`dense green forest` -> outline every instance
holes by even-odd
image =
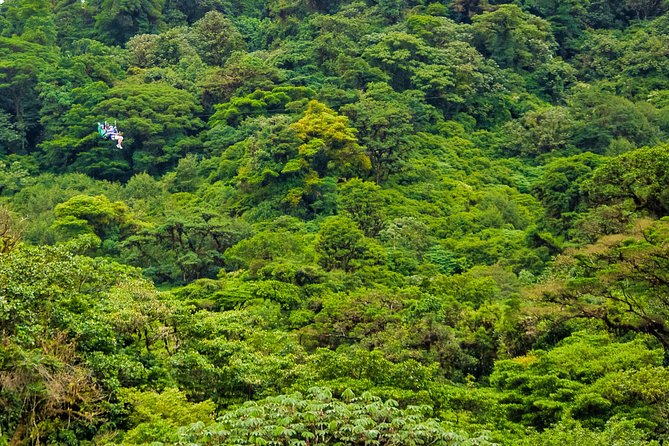
[[[4,0],[0,10],[0,445],[121,445],[439,445],[598,446],[659,445],[669,441],[669,99],[669,3],[665,0],[38,0]],[[115,123],[125,136],[123,149],[96,133],[97,122]]]

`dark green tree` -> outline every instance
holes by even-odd
[[[39,102],[37,94],[37,81],[39,73],[48,70],[48,66],[56,61],[56,54],[52,48],[34,43],[15,37],[10,38],[0,37],[0,107],[12,116],[13,126],[21,138],[13,148],[14,153],[26,153],[33,150],[35,145],[39,140],[40,133],[39,118]]]
[[[486,55],[490,57],[503,67],[521,69],[533,69],[550,58],[554,51],[555,45],[552,37],[550,24],[541,18],[524,12],[516,5],[508,4],[499,6],[495,10],[478,15],[473,18],[473,30],[476,46]]]
[[[664,186],[669,179],[669,154],[665,145],[652,148],[644,148],[632,151],[612,159],[594,171],[591,179],[584,184],[583,188],[586,192],[591,203],[597,205],[619,203],[630,199],[635,209],[647,211],[656,216],[663,216],[669,214],[669,193]]]
[[[243,50],[245,46],[242,36],[237,30],[231,21],[222,14],[215,11],[210,11],[202,18],[194,23],[189,34],[189,38],[204,62],[211,65],[222,66],[233,51]]]
[[[411,137],[414,132],[413,117],[402,96],[396,93],[386,84],[373,83],[369,85],[357,103],[345,107],[341,110],[352,119],[353,124],[358,130],[359,139],[370,159],[374,180],[379,183],[386,179],[389,175],[400,171],[404,160],[408,157],[408,153],[415,144]]]
[[[186,91],[171,86],[164,82],[158,82],[145,84],[129,81],[109,89],[108,98],[101,102],[94,109],[101,115],[118,120],[118,128],[124,132],[126,148],[123,153],[125,159],[133,171],[147,171],[153,173],[162,173],[168,168],[176,165],[178,158],[199,146],[199,140],[193,138],[204,125],[197,114],[201,109],[193,95]]]
[[[97,13],[95,17],[96,21],[95,28],[104,41],[111,44],[122,45],[133,36],[137,34],[150,33],[157,31],[161,23],[162,15],[162,10],[165,4],[165,0],[96,0],[95,7]]]
[[[338,209],[340,213],[349,217],[357,223],[366,236],[371,237],[375,237],[383,228],[385,224],[384,201],[381,189],[378,185],[355,178],[348,181],[340,185],[338,189]]]
[[[590,87],[575,89],[569,99],[569,103],[575,123],[574,130],[574,142],[578,147],[582,147],[595,152],[601,152],[607,149],[613,149],[612,142],[629,142],[628,146],[638,147],[657,143],[660,132],[656,124],[650,121],[646,108],[625,98]]]
[[[533,186],[537,196],[542,202],[547,214],[551,218],[557,218],[568,219],[565,214],[584,209],[587,204],[587,193],[584,189],[584,182],[592,177],[594,170],[604,161],[598,156],[590,153],[586,153],[572,157],[556,159],[544,166],[542,175]]]

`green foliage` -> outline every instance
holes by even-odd
[[[667,353],[667,332],[662,321],[666,310],[666,284],[664,277],[663,266],[666,262],[667,236],[666,221],[661,221],[638,229],[632,235],[618,234],[603,237],[595,243],[560,259],[546,284],[538,289],[547,301],[556,303],[569,302],[571,313],[578,317],[601,319],[612,329],[647,333],[657,339]]]
[[[590,88],[576,89],[570,99],[577,123],[574,136],[576,145],[600,153],[606,149],[611,150],[615,140],[629,141],[632,147],[656,143],[659,133],[659,129],[649,118],[646,108],[623,97],[613,95]]]
[[[491,377],[491,384],[505,392],[501,401],[509,417],[542,430],[558,421],[567,414],[591,426],[603,426],[616,411],[613,395],[605,390],[603,384],[612,373],[622,373],[655,365],[661,361],[661,352],[648,349],[641,340],[620,344],[611,343],[607,336],[594,336],[574,335],[549,352],[533,352],[523,357],[498,362]]]
[[[4,0],[0,10],[0,444],[380,444],[657,445],[669,441],[669,383],[667,172],[669,121],[668,8],[665,0],[452,0],[366,0]],[[116,122],[125,137],[122,151],[96,133],[97,122]]]
[[[232,219],[215,215],[211,210],[201,206],[201,200],[191,193],[181,192],[170,196],[158,211],[160,216],[158,224],[146,224],[124,240],[122,246],[124,255],[130,263],[146,268],[147,273],[160,282],[186,282],[203,277],[214,277],[222,265],[222,257],[225,250],[247,236],[249,231],[248,225]]]
[[[389,174],[399,172],[404,160],[414,144],[410,137],[414,130],[413,124],[414,118],[407,110],[406,101],[402,101],[403,97],[394,93],[390,87],[384,84],[370,84],[358,103],[347,106],[344,111],[352,120],[359,132],[361,142],[365,147],[371,162],[374,179],[378,183],[387,178]],[[394,95],[396,98],[396,102],[391,99]]]
[[[307,395],[299,393],[268,398],[257,403],[248,403],[236,410],[225,413],[217,425],[210,427],[194,425],[184,436],[184,441],[198,441],[202,438],[214,438],[216,442],[244,442],[290,444],[296,441],[328,444],[338,442],[349,444],[366,444],[372,441],[390,445],[418,445],[427,442],[437,445],[455,445],[466,444],[467,438],[444,428],[435,420],[427,417],[430,407],[412,406],[401,410],[393,400],[384,401],[366,392],[359,397],[349,390],[343,393],[340,399],[334,398],[329,388],[312,388]],[[487,444],[486,438],[480,438],[476,443]]]
[[[355,135],[355,131],[348,126],[348,120],[323,104],[316,101],[310,101],[303,117],[294,124],[293,128],[296,132],[297,136],[303,143],[298,150],[306,163],[310,164],[313,171],[321,177],[325,176],[326,172],[345,177],[370,168],[369,159],[362,152]],[[284,171],[291,172],[300,168],[303,162],[293,164],[288,168],[284,167]]]
[[[194,24],[191,36],[194,45],[204,62],[211,65],[223,66],[227,57],[234,51],[244,49],[244,43],[241,35],[230,21],[221,14],[215,11],[209,11],[199,20]]]
[[[267,273],[282,264],[286,267],[291,264],[308,266],[314,259],[313,251],[309,249],[308,245],[313,237],[301,231],[283,227],[274,227],[256,233],[251,237],[241,241],[224,254],[226,265],[230,270],[241,269],[248,269],[251,274],[260,273],[264,268]]]
[[[552,107],[544,110],[536,110],[526,113],[519,120],[509,123],[504,129],[509,139],[508,148],[519,155],[535,155],[567,148],[573,140],[574,124],[573,118],[569,114],[568,109],[560,107]]]
[[[588,180],[592,175],[593,171],[601,162],[599,157],[589,153],[572,157],[556,159],[545,166],[542,176],[535,184],[537,194],[550,217],[560,217],[567,213],[572,212],[583,206],[586,196],[586,192],[583,188],[584,181]]]
[[[583,32],[586,25],[589,2],[585,2],[581,0],[569,0],[561,2],[555,2],[540,0],[521,0],[516,2],[533,14],[540,16],[550,22],[556,40],[561,46],[561,53],[566,54],[571,48],[572,44],[571,40],[580,36]]]
[[[647,211],[656,216],[666,215],[669,210],[669,200],[666,189],[661,185],[666,184],[667,166],[669,159],[667,155],[667,147],[662,145],[652,148],[643,148],[622,155],[611,160],[594,171],[592,179],[584,185],[590,200],[595,204],[603,204],[618,203],[625,200],[632,200],[635,209]]]
[[[248,94],[258,89],[269,89],[277,85],[284,76],[283,71],[269,62],[267,54],[259,53],[233,53],[223,68],[216,70],[211,70],[202,80],[204,104],[209,106],[227,101],[238,91],[242,94]]]
[[[622,34],[607,30],[589,31],[581,42],[581,54],[575,58],[576,67],[580,69],[588,80],[601,79],[608,79],[621,90],[632,96],[642,98],[653,90],[665,88],[666,82],[664,75],[668,67],[664,62],[654,57],[658,47],[663,45],[667,38],[665,25],[667,17],[662,17],[650,22],[644,23],[637,27],[630,27]],[[587,69],[584,65],[588,59],[592,61]]]
[[[395,31],[369,35],[369,46],[363,51],[363,56],[370,64],[383,70],[391,78],[389,83],[396,91],[419,90],[432,99],[428,101],[451,115],[463,111],[485,116],[492,112],[489,108],[488,96],[496,94],[491,89],[490,80],[497,77],[496,69],[464,39],[453,40],[450,36],[459,34],[448,29],[456,26],[445,19],[439,19],[444,22],[445,34],[433,36],[437,42],[432,46],[419,36],[427,33],[419,28],[415,30],[418,35]],[[474,105],[481,97],[486,97],[485,106],[478,107]],[[396,113],[394,119],[402,121],[402,117]]]
[[[567,444],[612,445],[639,445],[650,446],[659,444],[656,441],[648,440],[648,434],[632,420],[612,420],[606,423],[604,431],[590,430],[584,427],[577,421],[570,420],[559,423],[554,428],[548,429],[540,433],[535,433],[523,440],[518,441],[516,444],[521,445],[528,445],[555,446]]]
[[[140,33],[148,33],[157,30],[161,22],[163,6],[166,0],[122,0],[118,1],[108,0],[96,0],[97,10],[95,28],[104,41],[111,44],[123,44],[131,37]]]
[[[209,124],[214,127],[222,123],[234,124],[239,122],[245,117],[249,115],[259,115],[265,113],[269,110],[274,113],[291,110],[289,104],[294,105],[301,100],[312,98],[314,94],[313,90],[303,87],[276,87],[269,91],[265,91],[257,90],[251,94],[243,97],[236,97],[223,104],[219,104],[215,106],[216,112],[210,118]]]
[[[3,342],[0,369],[3,378],[2,399],[6,402],[0,421],[3,432],[12,432],[17,442],[31,438],[44,439],[49,434],[60,430],[82,435],[102,422],[97,417],[109,411],[103,401],[110,390],[96,378],[85,351],[96,350],[105,345],[113,345],[116,339],[107,336],[114,331],[112,323],[119,313],[104,311],[122,289],[124,295],[141,294],[145,307],[156,302],[149,285],[140,279],[138,271],[107,261],[93,259],[75,254],[79,250],[87,249],[93,240],[82,238],[68,246],[30,248],[22,247],[1,255],[0,270],[0,316],[3,328]],[[128,317],[137,311],[137,301],[127,301],[121,319],[126,327],[132,326],[133,319]],[[144,324],[150,324],[150,318],[144,317]],[[95,339],[95,333],[107,339]],[[137,324],[133,329],[142,330]]]
[[[7,253],[16,248],[21,241],[22,233],[24,229],[24,225],[23,222],[19,221],[16,216],[3,206],[0,206],[0,253]]]
[[[362,232],[357,226],[355,222],[346,217],[329,217],[322,225],[316,243],[316,251],[319,255],[319,262],[326,270],[339,269],[346,271],[350,271],[360,267],[368,254],[369,249]]]
[[[367,237],[377,235],[384,225],[383,202],[383,198],[380,187],[372,183],[362,181],[358,179],[351,179],[340,186],[338,206],[341,213],[349,217],[355,221]]]
[[[598,228],[598,220],[593,213],[596,210],[586,211],[589,203],[587,188],[588,181],[592,178],[594,170],[604,162],[602,158],[591,153],[586,153],[566,158],[557,158],[545,165],[541,177],[533,184],[533,190],[542,203],[546,212],[547,224],[557,232],[564,233],[577,226],[582,233],[591,232],[585,227]],[[611,216],[611,212],[603,211]],[[588,211],[584,214],[578,213]]]
[[[0,37],[0,54],[2,58],[0,65],[0,91],[1,95],[0,106],[7,113],[11,115],[16,133],[10,137],[13,141],[18,135],[19,139],[11,149],[11,153],[26,154],[28,148],[36,142],[36,135],[39,131],[39,122],[37,94],[37,75],[50,64],[54,63],[56,57],[53,48],[45,46],[16,37]]]
[[[201,108],[190,93],[173,87],[163,82],[145,84],[128,82],[112,88],[109,92],[109,98],[97,105],[96,109],[102,113],[119,120],[119,127],[124,130],[127,148],[124,152],[124,156],[132,169],[154,173],[161,173],[168,167],[173,167],[188,147],[186,137],[193,135],[203,126],[201,120],[195,115]]]
[[[472,19],[474,36],[476,44],[481,51],[492,58],[503,68],[531,69],[550,58],[555,47],[550,30],[550,24],[538,17],[523,12],[518,6],[510,5],[501,5],[493,11],[484,13],[476,16]]]
[[[121,202],[112,203],[104,196],[93,197],[82,195],[78,195],[55,207],[56,220],[54,224],[55,228],[63,231],[66,236],[74,236],[84,233],[92,233],[102,239],[111,234],[127,231],[132,224],[127,206]]]
[[[143,68],[156,67],[166,67],[172,65],[176,65],[183,61],[187,63],[194,63],[196,59],[195,50],[187,39],[185,28],[174,28],[169,31],[158,35],[152,34],[139,34],[130,39],[127,44],[129,52],[129,62],[133,65]]]
[[[144,392],[132,389],[124,390],[121,394],[121,399],[132,405],[133,411],[129,418],[130,423],[135,426],[124,434],[122,444],[141,444],[153,441],[179,441],[178,427],[199,422],[209,424],[213,422],[213,413],[216,406],[210,401],[193,404],[188,402],[185,395],[177,389],[165,389],[162,393]]]
[[[244,163],[239,169],[236,177],[242,190],[256,204],[272,195],[278,195],[280,199],[279,206],[291,213],[304,216],[317,211],[327,213],[335,204],[329,202],[327,194],[334,191],[336,179],[349,177],[369,169],[369,158],[364,154],[355,137],[355,130],[349,127],[347,118],[338,114],[318,101],[310,101],[303,117],[293,123],[286,115],[254,120],[256,134],[239,143],[245,148]]]

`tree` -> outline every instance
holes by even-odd
[[[114,56],[115,51],[99,42],[87,39],[71,41],[68,45],[69,50],[60,57],[57,64],[50,70],[46,70],[40,73],[38,86],[40,105],[40,122],[43,132],[41,136],[39,158],[40,164],[46,169],[62,172],[72,170],[107,179],[127,179],[129,167],[119,150],[109,150],[113,147],[109,141],[103,141],[95,131],[96,123],[110,117],[103,111],[97,109],[98,104],[106,98],[109,92],[109,84],[125,75],[124,68],[119,64],[109,64],[108,60]]]
[[[327,15],[315,15],[310,18],[309,22],[311,26],[316,28],[317,33],[313,41],[312,49],[313,53],[312,57],[325,74],[336,73],[342,75],[346,73],[347,81],[354,77],[361,77],[366,75],[358,71],[360,67],[360,60],[357,56],[361,53],[361,38],[375,31],[374,22],[374,9],[360,3],[352,3],[348,5],[343,5],[335,14]],[[347,59],[354,59],[357,63],[352,62],[347,68],[342,61]]]
[[[0,110],[0,153],[6,154],[18,151],[16,145],[22,143],[22,138],[15,125],[11,120],[11,115]]]
[[[594,152],[602,152],[611,147],[615,141],[628,141],[634,147],[651,144],[658,144],[659,128],[649,120],[647,109],[625,98],[588,86],[572,89],[572,94],[568,100],[572,116],[575,121],[573,142],[576,146],[587,148]]]
[[[585,183],[583,187],[588,196],[589,201],[596,205],[621,203],[626,200],[631,200],[636,210],[645,210],[655,216],[663,216],[669,214],[669,194],[664,185],[669,179],[669,157],[666,144],[656,147],[638,149],[624,154],[612,159],[595,170],[591,179]]]
[[[642,446],[656,446],[657,442],[649,438],[653,437],[648,432],[635,422],[630,420],[611,420],[607,422],[603,431],[585,428],[582,423],[572,420],[565,420],[542,432],[533,434],[520,441],[519,446],[558,446],[568,444],[586,444],[594,446],[605,446],[631,444]]]
[[[286,267],[292,264],[307,267],[314,264],[314,251],[308,248],[313,239],[305,234],[302,228],[285,228],[276,223],[273,228],[258,232],[252,236],[238,242],[225,253],[224,257],[227,270],[248,269],[253,274],[270,265],[282,265]],[[280,220],[274,222],[280,224]],[[290,270],[286,270],[287,275]],[[285,218],[286,222],[290,220]]]
[[[375,237],[384,226],[385,222],[385,217],[383,208],[384,202],[380,187],[373,183],[354,178],[339,186],[338,208],[341,214],[349,217],[357,223],[366,236],[371,237]]]
[[[257,90],[269,90],[278,85],[285,77],[284,71],[269,62],[267,54],[234,53],[226,62],[224,68],[214,69],[205,75],[200,82],[202,89],[202,102],[205,107],[210,107],[216,104],[224,103],[230,100],[236,92],[240,95],[249,94]]]
[[[134,36],[127,42],[126,47],[130,53],[130,63],[143,68],[152,67],[165,67],[182,63],[196,64],[198,61],[196,51],[187,38],[187,28],[184,27],[180,28],[173,28],[160,34],[139,34]]]
[[[190,403],[187,399],[185,393],[175,388],[168,388],[160,393],[154,392],[143,392],[136,390],[125,389],[121,394],[122,400],[132,405],[132,411],[129,420],[133,427],[126,432],[123,438],[123,444],[140,444],[152,441],[172,441],[176,442],[179,440],[178,427],[198,422],[209,424],[213,423],[213,413],[215,409],[215,404],[209,400],[197,403]]]
[[[316,92],[310,88],[304,87],[274,87],[270,91],[262,90],[256,90],[252,93],[244,96],[239,96],[233,97],[230,101],[220,104],[214,106],[216,112],[209,118],[209,125],[214,128],[219,125],[224,124],[238,126],[243,120],[249,116],[269,114],[270,109],[274,114],[283,111],[288,112],[315,96]]]
[[[8,196],[13,195],[25,187],[35,183],[34,178],[31,173],[35,173],[29,163],[18,161],[13,161],[9,165],[1,161],[0,162],[0,193],[4,196]]]
[[[559,158],[552,161],[544,167],[542,175],[533,186],[537,196],[542,202],[548,216],[552,218],[568,219],[566,214],[583,209],[587,203],[587,193],[584,189],[584,183],[592,177],[593,172],[603,161],[599,156],[589,153],[586,153],[567,158]]]
[[[49,0],[13,0],[4,5],[3,14],[10,22],[12,26],[11,32],[6,34],[20,36],[36,32],[40,28],[39,23],[43,20],[48,21],[51,17],[51,6]],[[53,44],[55,36],[50,36],[53,38],[48,42],[35,42],[43,45],[48,43]],[[30,37],[24,40],[33,41]]]
[[[536,91],[538,91],[541,97],[546,98],[554,102],[559,102],[569,88],[576,83],[577,77],[577,70],[569,63],[559,57],[555,57],[548,60],[547,62],[536,68],[532,74],[532,82]]]
[[[125,134],[127,147],[124,151],[124,156],[133,171],[146,171],[154,174],[163,172],[177,163],[177,159],[182,156],[193,146],[197,147],[200,143],[192,137],[204,126],[197,114],[201,109],[193,95],[186,91],[173,87],[162,81],[147,84],[128,81],[109,90],[108,99],[101,102],[95,107],[99,115],[113,117],[119,121],[119,127]]]
[[[242,36],[237,30],[229,19],[219,12],[213,11],[209,11],[204,17],[194,23],[189,35],[193,45],[198,51],[204,62],[212,65],[223,66],[231,53],[238,50],[243,50],[245,46]]]
[[[598,0],[587,5],[587,14],[586,18],[590,26],[597,28],[622,28],[631,20],[647,19],[647,18],[662,14],[667,8],[666,2],[662,0],[626,0],[622,1],[606,0]]]
[[[539,16],[550,22],[554,37],[559,45],[558,52],[566,57],[571,55],[575,51],[572,40],[578,38],[582,33],[586,25],[586,18],[588,2],[581,0],[569,0],[557,2],[553,1],[537,0],[520,0],[518,3],[532,14]]]
[[[500,402],[508,417],[525,425],[541,429],[547,428],[561,420],[571,416],[590,426],[604,426],[607,421],[616,419],[615,393],[606,392],[606,379],[615,376],[619,379],[623,376],[629,376],[637,371],[657,366],[661,359],[661,352],[647,347],[641,338],[625,342],[616,342],[606,335],[597,334],[575,333],[549,351],[533,351],[524,356],[497,362],[490,378],[492,385],[502,391],[503,396]],[[651,423],[656,423],[658,414],[652,404],[642,403],[647,414],[644,421]]]
[[[137,222],[132,217],[127,205],[121,202],[111,202],[106,196],[102,195],[93,197],[85,195],[77,195],[62,203],[57,205],[54,210],[56,218],[53,227],[67,238],[71,238],[84,234],[94,234],[102,240],[104,247],[113,252],[118,248],[114,245],[123,238],[128,236],[137,229]]]
[[[293,214],[308,216],[319,210],[327,214],[334,211],[336,181],[357,175],[369,169],[369,159],[355,137],[355,129],[348,126],[348,118],[340,115],[320,102],[312,100],[308,104],[303,116],[294,122],[286,115],[278,115],[268,118],[258,118],[248,121],[252,135],[238,144],[244,148],[244,156],[236,178],[243,193],[255,203],[275,197],[271,206],[279,206]],[[220,116],[225,116],[226,110],[221,107]]]
[[[158,338],[152,327],[161,318],[165,318],[166,307],[158,303],[155,292],[137,270],[101,259],[91,259],[76,253],[90,246],[90,240],[82,238],[67,245],[32,247],[23,246],[0,255],[0,321],[3,339],[0,349],[0,378],[3,383],[0,393],[3,403],[0,420],[3,438],[18,444],[31,441],[47,442],[49,438],[91,438],[106,416],[113,417],[114,383],[118,386],[119,373],[112,375],[110,369],[101,370],[95,357],[126,358],[118,353],[117,346],[130,344],[133,334],[150,346]],[[130,369],[138,367],[139,361],[124,363]]]
[[[321,177],[332,175],[342,177],[347,177],[366,170],[370,167],[369,158],[364,154],[363,149],[358,143],[354,129],[348,126],[349,120],[320,102],[312,100],[308,105],[303,117],[292,125],[297,135],[303,142],[298,151],[308,165]],[[284,168],[284,172],[301,168],[298,163],[291,163],[290,168]]]
[[[544,109],[531,111],[525,114],[518,120],[508,124],[504,127],[504,131],[509,139],[508,145],[511,150],[522,155],[535,156],[544,153],[562,149],[569,147],[572,143],[576,125],[567,108],[561,107],[551,107]]]
[[[39,340],[33,348],[17,345],[5,338],[4,345],[0,348],[3,358],[0,368],[0,376],[3,381],[3,413],[0,417],[0,425],[7,436],[3,438],[18,443],[39,439],[44,440],[57,432],[68,432],[71,436],[75,430],[82,430],[96,424],[96,418],[104,414],[103,403],[103,392],[93,377],[89,368],[82,364],[80,355],[75,352],[75,344],[67,338],[63,332],[53,337],[46,337]]]
[[[552,38],[550,24],[539,17],[523,12],[518,6],[511,4],[498,6],[494,11],[481,14],[472,18],[475,44],[484,54],[492,58],[503,68],[532,69],[544,62],[553,54],[555,44]]]
[[[388,223],[385,228],[380,234],[381,238],[391,244],[393,249],[404,249],[418,253],[420,255],[429,246],[428,229],[426,225],[415,217],[399,217]]]
[[[667,10],[667,3],[663,0],[625,0],[624,4],[627,10],[633,14],[637,20],[642,19],[646,19],[650,17],[659,15]]]
[[[623,27],[626,21],[625,12],[625,1],[603,0],[587,3],[587,11],[586,20],[589,25],[594,28],[610,28],[619,29]]]
[[[468,21],[472,19],[476,14],[480,14],[485,9],[489,6],[487,0],[453,0],[450,7],[457,15],[459,20],[464,21]]]
[[[8,253],[9,252],[16,248],[21,241],[22,236],[22,232],[24,229],[24,222],[19,220],[4,206],[0,206],[0,254]]]
[[[339,269],[346,271],[350,271],[361,265],[360,262],[365,256],[367,249],[365,242],[364,235],[355,222],[346,217],[337,216],[328,218],[322,225],[316,243],[316,251],[319,255],[319,262],[326,270]]]
[[[39,136],[38,114],[39,108],[36,91],[38,73],[47,70],[47,66],[55,62],[56,56],[52,48],[29,42],[16,37],[9,38],[0,37],[0,105],[6,112],[11,113],[15,130],[20,136],[20,142],[12,148],[14,153],[26,153],[34,148]]]
[[[133,36],[137,34],[150,33],[158,30],[162,17],[162,10],[165,4],[165,0],[96,0],[95,8],[98,12],[95,18],[96,22],[95,27],[100,36],[108,43],[119,45],[123,45]]]
[[[378,0],[378,5],[379,11],[384,18],[390,23],[397,23],[402,16],[403,10],[406,6],[406,0]]]
[[[131,264],[143,267],[149,275],[159,282],[183,283],[204,277],[213,278],[223,265],[223,256],[226,250],[247,236],[249,231],[247,226],[241,222],[220,215],[192,193],[180,192],[166,196],[159,209],[155,209],[153,213],[159,216],[154,224],[146,225],[122,241],[122,255]]]
[[[367,91],[362,94],[358,102],[342,108],[342,112],[352,119],[354,126],[358,129],[360,141],[365,148],[371,162],[372,173],[377,184],[386,179],[389,174],[399,172],[404,161],[414,144],[410,136],[414,133],[413,118],[406,104],[402,102],[402,96],[397,94],[386,84],[374,83],[369,85]]]
[[[421,57],[427,50],[424,42],[418,37],[402,32],[389,32],[391,33],[373,35],[374,39],[367,47],[362,55],[373,64],[379,67],[391,76],[392,80],[391,86],[398,91],[402,91],[410,87],[410,80],[412,69],[416,63],[412,59]]]
[[[669,361],[669,328],[666,322],[669,312],[669,280],[667,276],[669,261],[669,229],[665,221],[659,221],[638,229],[635,233],[605,236],[593,244],[567,254],[558,258],[547,281],[539,285],[535,291],[546,301],[559,307],[553,307],[558,317],[576,317],[600,320],[613,332],[644,333],[654,337],[664,350],[665,364]]]
[[[61,47],[66,46],[70,42],[85,38],[93,38],[95,23],[95,11],[88,2],[82,2],[79,0],[57,0],[54,9],[54,19],[58,33],[58,41]]]
[[[416,94],[407,90],[419,90],[430,98],[427,102],[437,107],[450,116],[462,111],[481,117],[502,113],[493,104],[497,101],[506,81],[499,73],[499,69],[490,61],[486,60],[468,41],[463,31],[449,19],[420,16],[409,21],[411,33],[396,31],[372,34],[366,37],[366,46],[361,56],[374,68],[380,68],[390,79],[389,84],[394,90],[415,96]],[[428,111],[424,110],[421,114],[415,113],[416,117]]]
[[[224,0],[166,0],[163,12],[166,21],[173,23],[179,26],[184,25],[190,25],[203,17],[206,13],[211,11],[224,12],[229,12],[225,10],[230,7],[232,2]]]
[[[389,446],[394,445],[415,446],[428,443],[440,446],[465,445],[469,441],[465,436],[446,430],[437,420],[426,418],[431,408],[423,406],[411,406],[401,410],[393,400],[384,401],[367,392],[358,397],[349,389],[342,394],[341,399],[334,398],[330,389],[313,387],[306,395],[299,393],[270,397],[258,402],[248,402],[238,409],[224,414],[217,425],[196,428],[184,435],[184,441],[197,442],[201,439],[214,437],[219,442],[246,442],[261,440],[278,444],[289,444],[296,441],[314,444],[329,444],[340,443],[354,445],[364,445],[372,441]],[[472,439],[482,445],[489,444],[485,438]],[[258,424],[249,429],[247,420],[257,420]]]

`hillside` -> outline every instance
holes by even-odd
[[[331,445],[661,445],[669,439],[669,3],[664,0],[198,0],[4,0],[0,12],[0,445],[158,444]],[[114,126],[123,141],[105,138],[104,123]]]

